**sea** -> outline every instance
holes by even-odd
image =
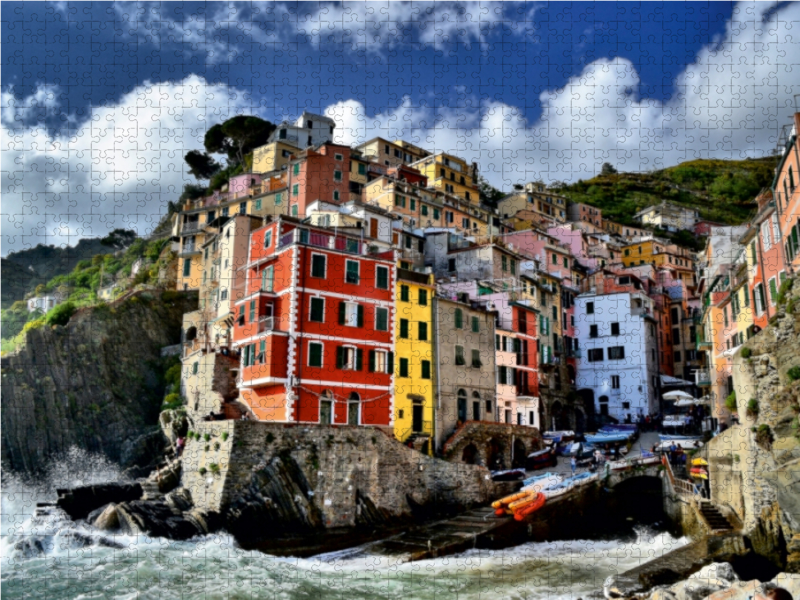
[[[651,560],[689,542],[663,531],[631,521],[629,530],[609,538],[529,543],[502,550],[475,549],[447,557],[410,563],[370,554],[366,545],[308,558],[279,557],[239,548],[233,537],[222,532],[181,542],[143,536],[111,536],[57,515],[34,519],[35,502],[54,502],[56,488],[120,480],[119,468],[105,459],[79,451],[74,451],[52,462],[47,474],[32,481],[3,473],[2,486],[2,532],[0,568],[0,593],[8,599],[187,599],[354,600],[358,599],[437,600],[514,600],[590,598],[601,594],[605,579]],[[115,542],[120,548],[103,547],[102,538]],[[35,551],[30,550],[32,541],[38,543]]]

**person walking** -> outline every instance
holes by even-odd
[[[574,476],[576,471],[577,465],[577,460],[576,456],[573,456],[570,462],[572,474]]]
[[[177,438],[176,445],[176,457],[180,458],[184,449],[185,445],[185,440],[183,436]]]

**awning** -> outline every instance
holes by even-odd
[[[660,375],[662,387],[685,387],[694,386],[696,383],[689,381],[685,380],[675,377],[667,375]]]

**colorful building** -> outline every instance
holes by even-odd
[[[360,238],[306,225],[292,218],[282,217],[251,233],[247,266],[246,295],[235,303],[236,315],[233,346],[241,356],[238,384],[241,399],[257,419],[270,421],[383,426],[392,428],[393,424],[396,259],[394,251],[372,252]]]
[[[478,186],[478,173],[476,164],[469,165],[466,161],[450,154],[438,153],[414,162],[410,165],[418,170],[427,177],[430,186],[445,193],[459,197],[473,204],[478,205],[480,201],[480,194]]]

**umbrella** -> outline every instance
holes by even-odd
[[[666,400],[679,400],[683,399],[694,400],[693,396],[685,392],[681,391],[671,391],[664,394],[663,397]]]
[[[675,402],[675,406],[678,407],[682,407],[689,406],[697,404],[699,404],[702,402],[700,400],[692,399],[691,400],[687,399],[680,399]]]

